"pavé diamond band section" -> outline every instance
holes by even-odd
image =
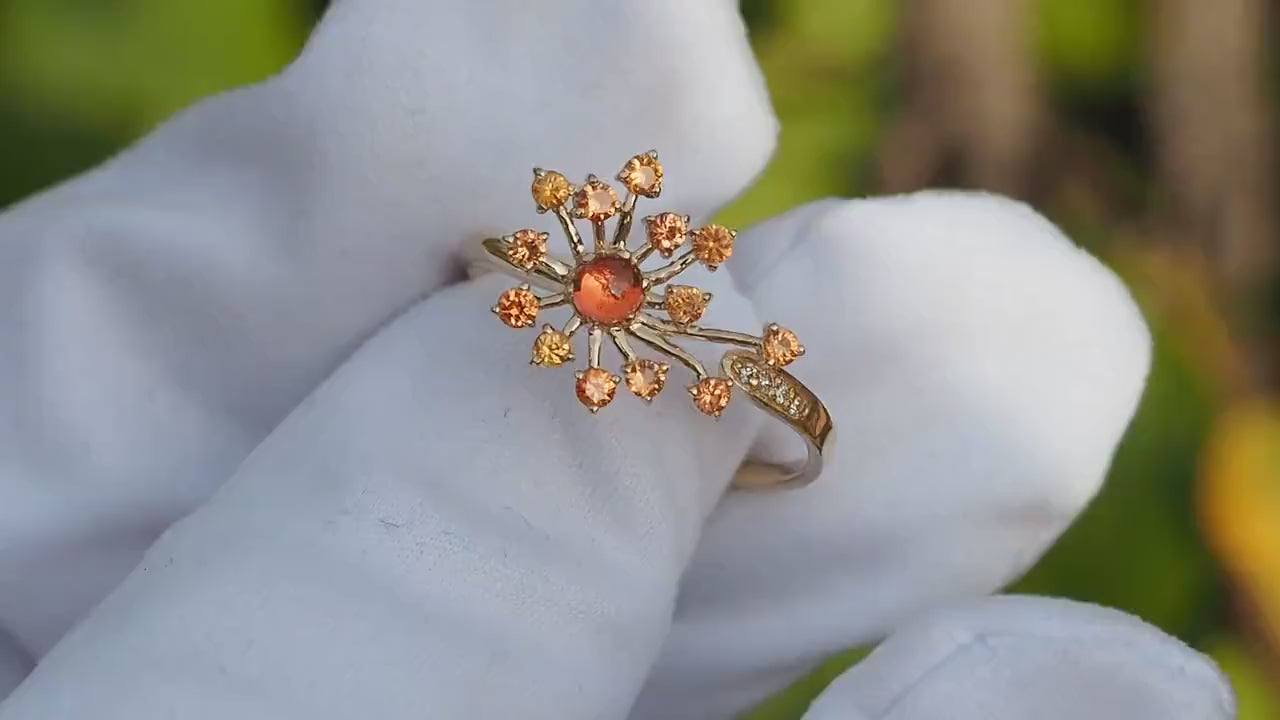
[[[699,325],[712,296],[697,287],[670,282],[697,263],[713,271],[731,256],[737,233],[717,223],[694,228],[688,216],[665,212],[643,218],[645,241],[632,248],[629,243],[638,197],[656,198],[661,192],[663,169],[655,150],[632,157],[615,177],[627,190],[622,201],[610,184],[593,175],[577,186],[559,172],[535,169],[531,192],[538,212],[555,215],[573,257],[560,259],[547,253],[548,233],[527,228],[476,243],[472,259],[473,274],[495,270],[523,281],[500,295],[492,311],[507,326],[517,329],[535,328],[542,311],[567,305],[573,312],[562,326],[543,323],[531,346],[530,364],[551,368],[575,360],[572,338],[581,331],[587,336],[587,367],[575,373],[577,399],[593,414],[612,403],[621,384],[643,401],[652,401],[665,387],[672,360],[687,368],[694,380],[686,389],[696,410],[716,418],[728,407],[736,387],[758,406],[797,432],[808,447],[806,460],[791,468],[750,462],[739,471],[734,487],[755,489],[793,487],[810,483],[820,472],[823,453],[833,434],[831,417],[819,399],[784,368],[805,353],[795,333],[773,322],[757,335]],[[714,373],[679,343],[681,338],[733,346]],[[622,358],[619,376],[603,364],[603,350],[607,341]],[[590,247],[577,228],[577,220],[590,223]],[[656,253],[666,262],[645,271],[643,263]],[[636,345],[658,353],[663,359],[640,357]],[[611,233],[606,223],[616,218]]]
[[[750,461],[744,464],[735,476],[733,486],[739,489],[762,489],[777,490],[801,487],[810,483],[821,473],[825,449],[834,443],[834,426],[827,408],[816,395],[792,375],[781,368],[770,366],[754,354],[732,350],[723,355],[721,363],[724,372],[758,407],[789,427],[804,441],[806,455],[798,464],[780,465]]]

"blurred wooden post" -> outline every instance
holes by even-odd
[[[1154,137],[1161,233],[1207,259],[1238,336],[1265,343],[1265,338],[1253,337],[1260,329],[1242,327],[1239,312],[1259,304],[1258,294],[1275,278],[1279,239],[1273,205],[1276,201],[1274,118],[1269,100],[1267,39],[1270,28],[1269,0],[1150,0],[1152,81],[1149,112]],[[1271,385],[1280,368],[1270,367],[1269,352],[1245,352],[1246,375],[1251,385]]]
[[[906,0],[901,9],[901,54],[904,108],[885,140],[879,160],[880,189],[891,192],[906,191],[937,183],[958,184],[1025,196],[1029,182],[1040,118],[1037,78],[1029,40],[1033,35],[1031,0]]]

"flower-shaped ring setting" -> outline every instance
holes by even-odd
[[[738,488],[778,488],[805,485],[820,473],[824,448],[831,442],[834,427],[827,409],[814,394],[784,368],[806,352],[794,332],[773,322],[765,326],[760,336],[699,325],[713,295],[693,286],[671,282],[699,262],[712,272],[731,256],[737,232],[716,223],[694,228],[689,216],[666,211],[643,218],[645,241],[636,248],[628,247],[638,199],[659,197],[664,177],[656,150],[631,157],[615,177],[626,190],[621,201],[612,185],[592,174],[577,186],[560,172],[535,168],[531,191],[538,213],[554,213],[569,245],[571,260],[548,253],[549,234],[528,228],[478,242],[472,259],[475,271],[495,270],[524,281],[502,293],[491,310],[505,325],[517,329],[535,328],[543,310],[569,305],[573,313],[563,325],[543,323],[532,343],[530,363],[551,368],[574,361],[573,338],[586,332],[587,366],[575,373],[577,398],[593,414],[612,403],[621,384],[640,399],[651,402],[666,386],[672,360],[690,370],[694,380],[685,388],[698,412],[718,418],[728,406],[737,388],[759,407],[794,430],[805,441],[808,456],[799,464],[783,467],[753,463],[743,467],[734,483]],[[716,368],[710,368],[678,343],[683,338],[731,346]],[[605,367],[602,356],[607,340],[621,356],[620,375]],[[663,263],[647,272],[642,265],[656,254]],[[577,222],[586,221],[592,230],[589,242],[579,231]],[[641,357],[635,345],[656,352],[661,359]]]

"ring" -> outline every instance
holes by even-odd
[[[594,414],[612,402],[620,383],[640,399],[651,402],[665,387],[671,364],[637,355],[632,340],[690,369],[695,382],[686,388],[696,409],[717,419],[731,402],[735,388],[747,395],[754,404],[795,431],[806,444],[807,456],[799,465],[784,467],[750,461],[739,470],[732,485],[745,489],[778,489],[806,485],[820,474],[824,450],[833,438],[833,422],[827,409],[814,393],[783,368],[806,352],[793,331],[771,322],[759,336],[698,325],[713,296],[696,287],[670,282],[698,262],[713,271],[731,256],[737,232],[717,223],[693,229],[690,216],[664,212],[643,218],[646,242],[634,250],[628,247],[638,197],[657,198],[662,190],[663,169],[655,150],[632,157],[615,177],[627,190],[621,202],[612,186],[592,174],[578,187],[559,172],[535,168],[531,191],[538,213],[554,213],[568,242],[573,259],[565,260],[547,254],[548,233],[527,228],[476,243],[471,256],[472,273],[497,271],[524,281],[501,294],[492,310],[509,328],[534,328],[541,310],[570,305],[574,314],[561,328],[544,323],[533,341],[530,363],[551,368],[575,360],[571,338],[585,327],[588,367],[575,373],[577,399]],[[679,338],[730,345],[715,373],[675,341]],[[601,365],[606,335],[623,358],[620,376]],[[589,249],[574,221],[587,220],[593,232]],[[656,253],[667,262],[645,272],[641,265]],[[605,224],[616,217],[611,235]]]

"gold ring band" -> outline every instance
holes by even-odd
[[[692,230],[689,217],[666,212],[644,218],[646,242],[637,248],[627,246],[638,198],[659,196],[663,172],[655,151],[632,157],[616,177],[628,190],[621,202],[611,186],[593,175],[576,187],[558,172],[535,169],[531,191],[539,213],[553,212],[568,242],[573,259],[563,259],[547,254],[547,233],[528,228],[475,243],[470,259],[472,275],[493,271],[518,278],[523,283],[502,293],[492,310],[504,324],[516,329],[533,328],[542,310],[568,305],[574,313],[561,328],[544,323],[532,346],[530,364],[553,368],[575,359],[571,339],[582,329],[587,336],[587,368],[575,373],[577,398],[593,414],[612,402],[620,384],[645,401],[652,401],[665,386],[670,363],[640,357],[632,347],[632,340],[689,369],[695,381],[686,388],[697,410],[719,418],[737,388],[760,408],[795,431],[808,448],[805,459],[794,467],[748,462],[738,472],[732,485],[741,489],[780,489],[808,485],[821,471],[824,451],[834,437],[832,418],[821,400],[783,367],[805,354],[794,332],[771,322],[760,336],[698,325],[712,296],[695,287],[670,282],[698,262],[713,271],[731,255],[737,233],[716,223]],[[678,343],[680,337],[732,346],[714,372]],[[623,358],[621,377],[602,365],[602,350],[607,340]],[[579,233],[575,221],[588,220],[592,229],[591,249]],[[644,271],[641,264],[655,253],[668,260],[656,269]],[[617,217],[612,234],[605,222]],[[685,252],[675,252],[688,242]]]
[[[785,370],[767,365],[757,355],[739,351],[728,351],[721,360],[723,372],[761,409],[792,429],[804,442],[807,455],[796,465],[782,465],[752,461],[745,463],[735,476],[733,486],[738,489],[769,490],[801,488],[816,479],[822,470],[827,444],[834,444],[834,425],[826,407],[811,390]]]

